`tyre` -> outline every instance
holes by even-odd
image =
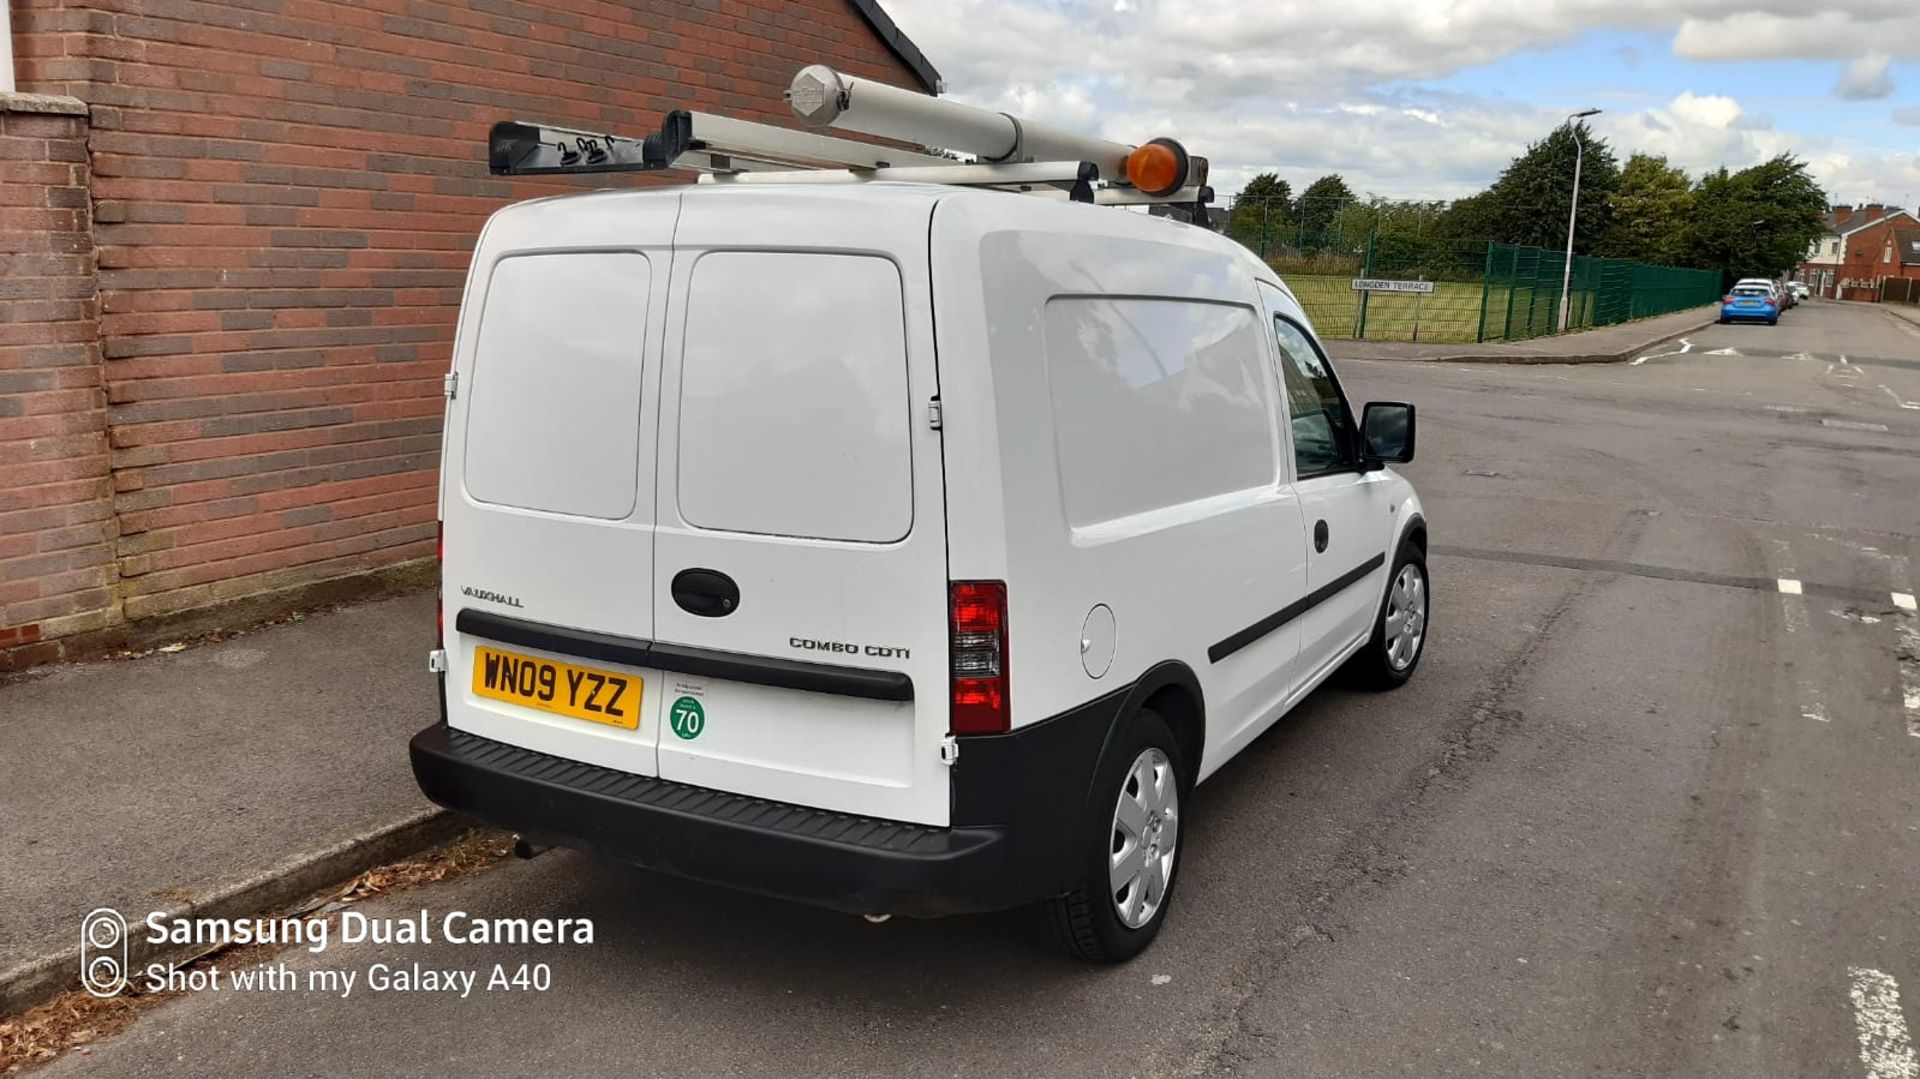
[[[1382,690],[1397,688],[1411,678],[1421,659],[1428,633],[1430,592],[1425,559],[1419,548],[1410,543],[1403,542],[1391,568],[1388,587],[1380,607],[1371,639],[1354,658],[1351,668],[1357,682],[1365,687]]]
[[[1726,325],[1729,323],[1729,319],[1723,316],[1717,320],[1719,325]]]
[[[1776,317],[1768,320],[1767,323],[1770,326],[1776,326],[1778,321],[1777,315]]]
[[[1131,718],[1098,767],[1089,818],[1081,829],[1085,875],[1074,891],[1041,904],[1041,919],[1052,940],[1073,957],[1096,962],[1117,963],[1134,958],[1153,943],[1172,904],[1181,847],[1182,809],[1189,789],[1178,745],[1164,719],[1144,708]]]

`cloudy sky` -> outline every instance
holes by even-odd
[[[951,97],[1131,142],[1170,133],[1213,161],[1215,189],[1229,195],[1256,171],[1275,170],[1297,190],[1323,172],[1340,171],[1357,191],[1399,198],[1453,198],[1483,188],[1513,155],[1579,108],[1605,109],[1593,122],[1623,158],[1635,149],[1659,153],[1692,171],[1746,166],[1788,149],[1805,158],[1836,201],[1889,201],[1912,207],[1920,196],[1920,0],[1125,0],[885,0],[885,7],[943,73]]]

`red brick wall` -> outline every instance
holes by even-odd
[[[644,134],[674,105],[792,121],[779,94],[799,65],[818,60],[901,85],[916,84],[847,0],[450,0],[13,0],[18,75],[23,89],[75,95],[92,105],[91,163],[120,586],[126,618],[162,615],[431,555],[443,374],[469,250],[486,215],[506,202],[585,186],[656,182],[652,177],[510,183],[487,176],[483,141],[492,122],[513,117]]]
[[[50,638],[101,627],[116,619],[112,505],[94,279],[94,250],[87,192],[87,119],[78,102],[0,94],[0,307],[0,652],[13,652],[27,661],[54,653]]]

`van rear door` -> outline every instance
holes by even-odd
[[[653,520],[658,378],[677,195],[621,193],[514,207],[495,216],[476,253],[455,353],[455,392],[448,408],[443,475],[443,595],[448,717],[451,726],[507,743],[640,775],[656,774],[660,673],[644,666],[653,627]]]
[[[948,778],[939,750],[947,731],[947,575],[941,448],[928,411],[937,393],[926,241],[934,196],[876,197],[860,189],[742,187],[687,195],[677,227],[661,390],[657,520],[653,583],[655,657],[665,670],[658,774],[667,779],[806,806],[932,825],[949,823]]]

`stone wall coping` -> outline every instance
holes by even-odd
[[[89,110],[86,103],[76,97],[15,92],[0,92],[0,113],[31,113],[87,116]]]

